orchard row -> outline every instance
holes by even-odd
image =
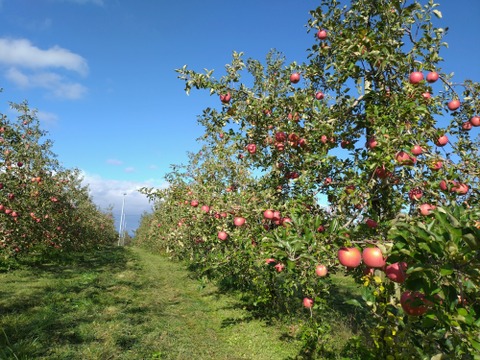
[[[347,302],[368,312],[368,337],[360,345],[351,339],[359,358],[413,359],[443,356],[469,359],[480,350],[480,205],[479,134],[480,84],[467,80],[460,84],[441,70],[444,29],[433,26],[432,17],[441,17],[437,4],[408,0],[391,1],[353,0],[344,8],[333,0],[324,0],[311,14],[307,29],[315,34],[312,47],[308,51],[308,64],[286,63],[282,54],[271,50],[264,62],[252,59],[244,61],[243,54],[235,52],[224,76],[214,79],[212,70],[200,73],[184,67],[177,70],[189,93],[192,88],[205,89],[219,97],[218,107],[206,107],[198,121],[205,129],[202,149],[183,166],[175,165],[167,176],[170,187],[162,191],[143,189],[156,203],[156,211],[143,219],[136,242],[187,261],[199,274],[244,291],[254,307],[270,314],[295,314],[302,327],[305,347],[321,355],[332,328],[323,320],[332,309],[333,274],[351,277],[360,285],[363,303],[353,297]],[[241,82],[242,76],[253,81]]]
[[[115,231],[111,215],[105,214],[95,206],[89,196],[87,187],[82,186],[80,172],[76,170],[64,169],[50,150],[51,142],[45,139],[46,133],[41,130],[35,112],[30,110],[27,103],[10,105],[19,115],[13,120],[0,113],[0,252],[4,258],[14,257],[32,252],[47,252],[55,250],[66,251],[73,251],[113,242],[115,238]]]

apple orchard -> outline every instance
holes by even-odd
[[[470,80],[457,79],[441,70],[445,28],[433,26],[433,19],[441,23],[441,7],[432,1],[392,0],[352,0],[345,6],[336,0],[322,0],[307,22],[312,41],[307,63],[287,62],[281,53],[271,50],[264,61],[245,59],[242,53],[235,52],[222,77],[214,78],[213,71],[197,72],[185,66],[177,71],[187,90],[207,89],[214,98],[198,119],[205,130],[201,151],[189,154],[188,164],[174,165],[167,177],[170,187],[164,190],[143,189],[155,203],[155,213],[145,216],[137,233],[136,243],[186,261],[200,276],[212,279],[224,287],[242,291],[250,305],[266,316],[287,318],[299,324],[306,353],[326,356],[336,335],[328,322],[322,321],[335,303],[333,274],[356,280],[362,296],[345,301],[352,311],[363,311],[367,335],[352,338],[347,346],[361,359],[474,359],[480,354],[480,311],[479,294],[480,244],[479,165],[480,85]]]
[[[11,105],[11,111],[18,114],[17,118],[11,119],[6,115],[0,113],[0,269],[9,268],[22,256],[61,257],[67,252],[84,250],[106,244],[112,244],[117,238],[112,216],[101,212],[93,203],[89,196],[88,189],[81,184],[82,180],[78,169],[64,169],[51,151],[52,142],[45,138],[46,132],[40,129],[36,112],[25,103]]]

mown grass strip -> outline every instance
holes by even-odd
[[[287,329],[277,326],[267,326],[263,321],[252,318],[235,298],[219,294],[216,288],[210,285],[199,287],[198,281],[192,280],[181,265],[139,249],[109,248],[73,257],[68,262],[54,262],[23,268],[0,274],[0,359],[233,359],[283,359],[294,358],[300,349],[300,343],[295,341],[284,341]]]

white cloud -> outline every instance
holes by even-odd
[[[126,167],[124,170],[124,172],[129,173],[131,173],[135,172],[135,168],[133,167]]]
[[[50,72],[39,72],[31,74],[27,74],[21,71],[17,68],[11,68],[6,71],[5,76],[6,78],[17,86],[24,89],[31,88],[42,88],[48,90],[50,95],[57,98],[76,99],[82,98],[87,92],[87,88],[79,83],[70,82],[62,76],[56,73]]]
[[[107,159],[106,162],[108,164],[118,166],[123,164],[124,163],[120,160],[116,159]]]
[[[151,212],[153,204],[148,201],[147,197],[139,192],[138,190],[143,187],[165,188],[168,186],[166,182],[153,179],[146,180],[142,182],[136,181],[122,181],[102,178],[102,176],[83,173],[84,178],[83,183],[89,186],[90,194],[95,204],[105,211],[107,209],[113,205],[113,214],[117,221],[120,217],[123,199],[125,198],[125,206],[124,210],[126,217],[127,229],[131,230],[136,228],[141,215],[146,211]]]
[[[104,0],[56,0],[58,1],[69,2],[78,4],[82,5],[87,4],[92,4],[100,6],[104,6],[105,3]]]
[[[56,114],[43,111],[37,111],[37,116],[39,120],[43,123],[47,125],[52,125],[56,124],[58,120],[58,116]]]
[[[52,47],[46,50],[41,49],[35,46],[28,39],[14,39],[0,38],[0,63],[10,66],[23,67],[34,69],[51,68],[62,68],[76,72],[82,75],[87,75],[88,71],[87,61],[81,56],[61,47],[57,46]]]

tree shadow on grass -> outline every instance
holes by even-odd
[[[24,259],[18,277],[14,273],[3,276],[12,284],[4,283],[0,291],[0,359],[21,359],[50,358],[52,345],[58,347],[65,344],[69,346],[86,345],[103,340],[92,331],[84,330],[95,321],[115,321],[133,326],[149,318],[151,309],[140,306],[132,305],[129,297],[145,288],[145,284],[121,276],[126,269],[133,270],[138,266],[133,254],[122,248],[116,247],[108,247],[87,253],[69,254],[67,258],[59,259],[47,259],[43,262],[38,259]],[[118,348],[124,350],[132,347],[137,340],[125,333],[120,333],[115,341]],[[105,309],[112,309],[112,314],[104,313]],[[122,293],[122,289],[129,292],[129,296]]]

